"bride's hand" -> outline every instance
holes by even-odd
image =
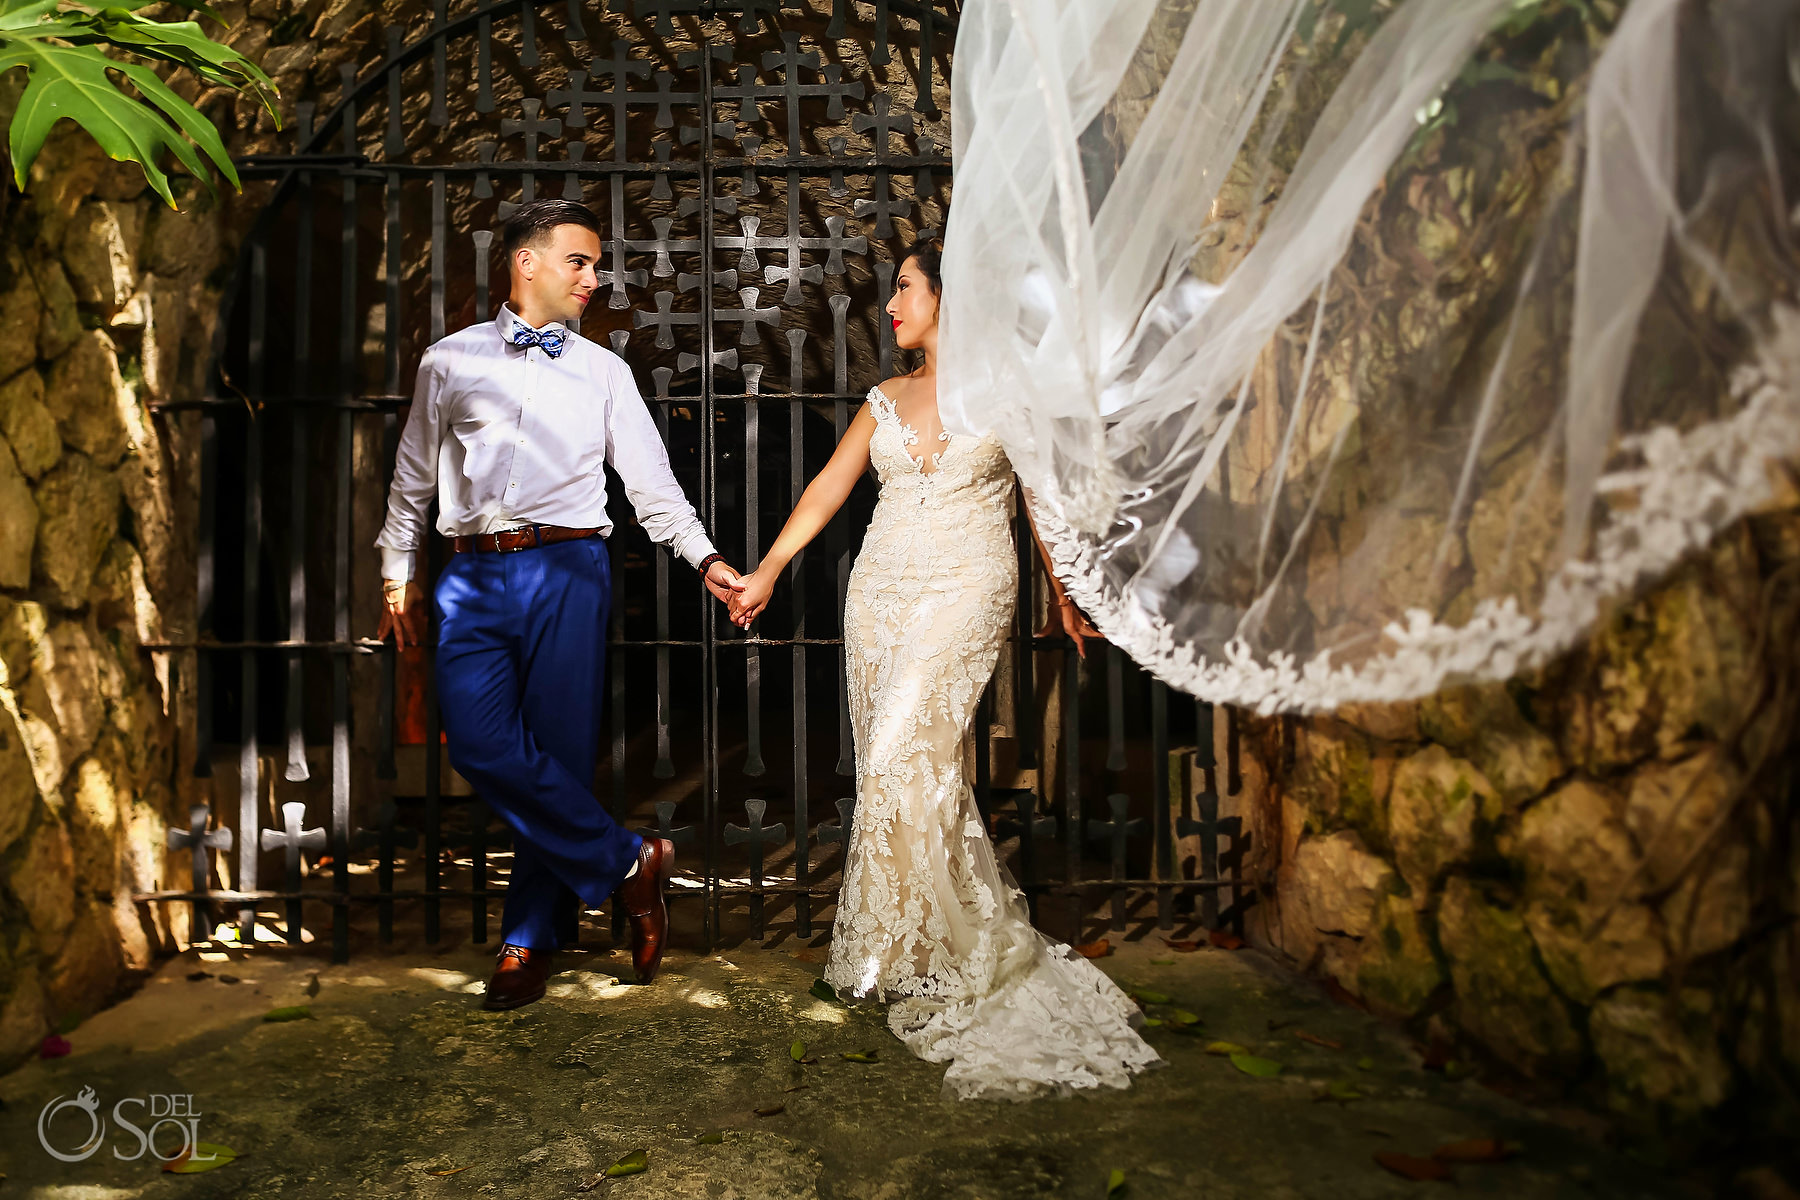
[[[740,577],[741,590],[730,600],[731,618],[733,622],[746,630],[766,606],[773,591],[774,580],[759,570]]]
[[[1058,598],[1058,605],[1060,612],[1060,620],[1063,631],[1074,643],[1079,656],[1085,659],[1085,639],[1090,638],[1100,640],[1102,636],[1071,598],[1065,595]]]

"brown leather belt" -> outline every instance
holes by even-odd
[[[477,535],[464,535],[453,537],[450,541],[455,552],[512,552],[567,541],[587,538],[599,535],[599,528],[573,528],[543,525],[529,525],[516,530]]]

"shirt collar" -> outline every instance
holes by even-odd
[[[495,320],[495,325],[503,341],[511,344],[515,328],[533,328],[523,321],[507,304],[503,303]],[[541,327],[540,332],[552,329],[558,329],[568,333],[567,327],[562,322],[552,321]]]

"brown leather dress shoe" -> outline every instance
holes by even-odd
[[[637,874],[623,881],[616,892],[625,905],[631,926],[633,964],[638,983],[650,983],[660,965],[667,937],[668,920],[666,893],[674,855],[674,843],[666,839],[645,838],[640,849]]]
[[[549,948],[530,948],[506,942],[499,952],[496,969],[487,986],[483,1007],[490,1010],[512,1009],[532,1002],[544,996],[553,953]]]

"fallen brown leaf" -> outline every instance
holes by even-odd
[[[785,1103],[779,1103],[774,1105],[756,1109],[754,1111],[755,1115],[759,1117],[767,1117],[780,1114],[785,1111],[786,1106]]]
[[[1424,1158],[1393,1151],[1380,1151],[1373,1156],[1376,1163],[1392,1173],[1411,1181],[1451,1181],[1454,1177],[1452,1170],[1447,1164],[1431,1158]]]
[[[1095,959],[1107,956],[1111,953],[1110,941],[1104,938],[1093,942],[1074,945],[1075,952],[1088,959]]]
[[[1181,953],[1189,953],[1197,951],[1202,948],[1202,943],[1196,940],[1188,939],[1175,939],[1163,938],[1164,943],[1172,950]]]
[[[1212,945],[1221,949],[1232,950],[1241,949],[1245,944],[1243,939],[1229,932],[1220,930],[1211,930],[1209,934],[1209,940]]]
[[[785,1092],[790,1093],[796,1092],[800,1090],[806,1090],[810,1085],[802,1083],[784,1089]]]
[[[435,1176],[450,1176],[468,1169],[471,1164],[451,1169],[433,1170],[427,1172]]]
[[[1296,1030],[1295,1037],[1300,1040],[1324,1048],[1336,1051],[1344,1049],[1342,1043],[1302,1030]]]
[[[1513,1156],[1513,1148],[1496,1138],[1475,1138],[1449,1143],[1439,1147],[1431,1153],[1438,1162],[1472,1164],[1503,1162]]]

